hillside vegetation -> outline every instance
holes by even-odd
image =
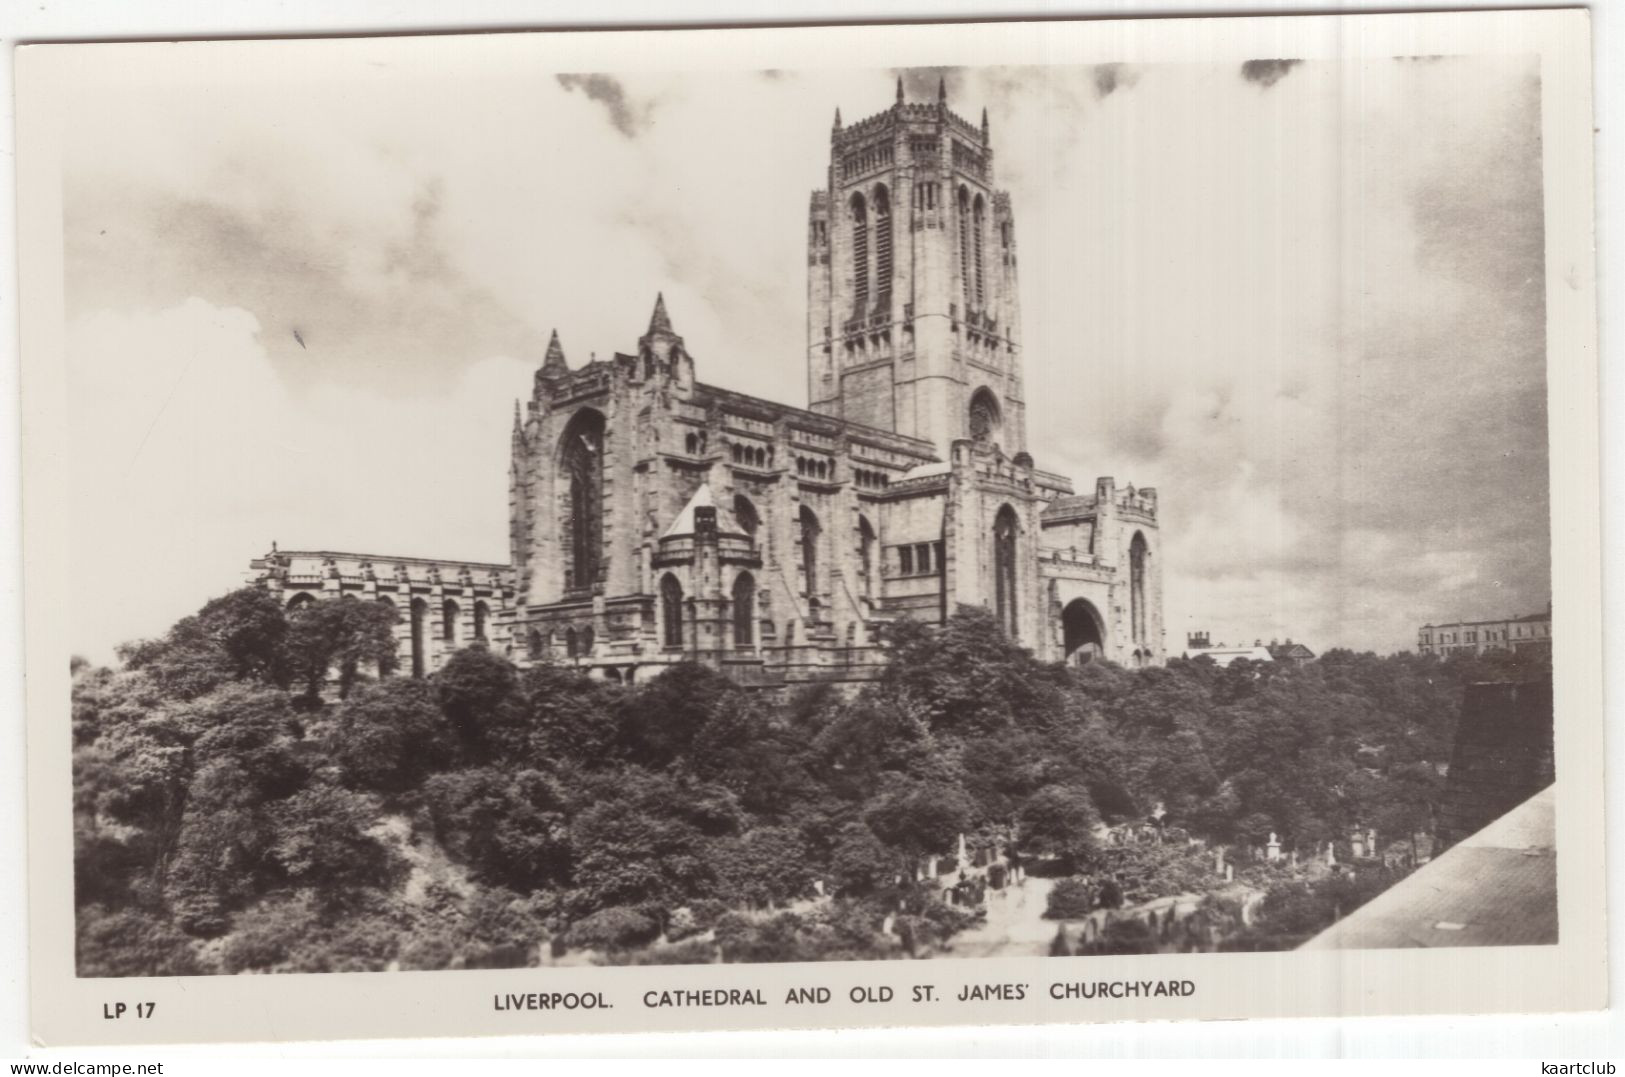
[[[988,614],[964,611],[937,631],[907,622],[893,631],[894,659],[881,680],[850,696],[824,686],[787,697],[744,690],[699,664],[681,664],[637,687],[611,685],[551,664],[524,670],[479,645],[459,651],[430,679],[369,675],[393,664],[387,610],[344,599],[285,613],[269,594],[249,587],[213,601],[159,639],[125,647],[121,669],[73,665],[74,802],[79,972],[83,976],[517,966],[586,949],[602,961],[798,960],[896,955],[896,934],[925,949],[963,927],[967,914],[932,901],[911,882],[920,857],[996,840],[1065,871],[1087,871],[1099,855],[1099,824],[1144,819],[1160,806],[1163,820],[1210,844],[1261,845],[1273,830],[1288,847],[1309,850],[1362,824],[1396,839],[1429,829],[1465,681],[1523,675],[1511,656],[1468,661],[1332,652],[1304,666],[1197,661],[1132,672],[1101,662],[1078,669],[1042,664],[1004,638]],[[902,905],[893,935],[880,927]]]

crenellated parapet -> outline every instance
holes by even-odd
[[[1103,509],[1115,515],[1143,520],[1155,524],[1157,517],[1157,490],[1153,487],[1136,488],[1132,485],[1118,489],[1112,476],[1098,478],[1093,494],[1065,496],[1055,499],[1044,512],[1045,524],[1058,524],[1099,514]]]

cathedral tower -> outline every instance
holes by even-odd
[[[810,406],[816,412],[932,442],[945,459],[955,438],[968,438],[997,445],[1010,457],[1026,451],[1017,294],[1016,247],[1009,195],[994,186],[993,153],[986,112],[978,126],[950,111],[944,83],[932,103],[908,103],[899,78],[895,104],[883,113],[846,126],[835,113],[827,187],[812,194],[809,218],[808,372]]]

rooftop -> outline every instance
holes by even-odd
[[[1555,785],[1551,785],[1305,943],[1301,949],[1382,949],[1391,948],[1534,945],[1555,944],[1558,940],[1555,845]]]

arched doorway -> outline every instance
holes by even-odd
[[[1017,540],[1019,533],[1019,522],[1015,512],[1008,504],[998,511],[993,529],[996,614],[1000,625],[1012,640],[1019,639],[1017,600]]]
[[[1105,648],[1104,641],[1103,622],[1094,606],[1085,599],[1074,599],[1062,610],[1062,620],[1065,658],[1068,664],[1081,665],[1103,655]]]

